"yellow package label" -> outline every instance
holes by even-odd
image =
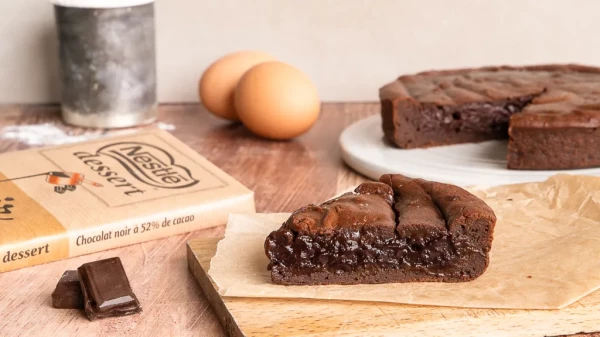
[[[57,221],[57,219],[39,204],[20,189],[0,172],[0,228],[3,232],[0,236],[0,247],[2,247],[0,265],[0,272],[11,270],[64,258],[69,256],[69,245],[68,238],[63,235],[67,230]]]

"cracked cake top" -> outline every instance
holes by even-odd
[[[551,65],[516,67],[507,66],[422,72],[414,75],[405,75],[380,89],[380,99],[385,100],[411,100],[417,104],[431,104],[441,106],[449,106],[480,102],[489,102],[526,96],[536,97],[521,112],[510,117],[512,126],[530,127],[560,127],[567,126],[596,127],[600,126],[600,68],[570,64],[568,65]]]
[[[496,218],[491,208],[480,199],[460,187],[452,185],[410,178],[396,174],[382,175],[379,182],[367,182],[360,185],[353,191],[318,205],[310,205],[302,208],[293,213],[284,226],[301,235],[330,235],[339,230],[359,230],[368,229],[372,234],[375,229],[379,237],[390,238],[396,236],[403,237],[424,235],[435,236],[464,231],[478,219],[484,218],[494,222]]]

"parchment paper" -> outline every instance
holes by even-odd
[[[263,247],[266,236],[281,225],[290,214],[230,215],[225,238],[219,243],[216,255],[212,260],[209,274],[218,286],[221,295],[235,297],[262,297],[327,299],[402,303],[410,304],[480,308],[525,309],[559,309],[569,305],[600,287],[600,178],[580,176],[556,175],[541,183],[529,183],[470,190],[493,208],[498,218],[492,247],[490,267],[482,276],[472,282],[460,283],[406,283],[367,285],[285,286],[272,284]]]

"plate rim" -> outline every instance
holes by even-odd
[[[463,167],[447,168],[455,173],[447,176],[441,172],[434,172],[442,168],[430,166],[431,169],[418,174],[419,178],[456,184],[462,186],[478,185],[489,186],[529,182],[537,182],[546,180],[550,176],[558,174],[600,175],[600,168],[591,168],[571,170],[511,170],[507,169],[503,170],[486,168],[475,168],[467,169]],[[382,173],[396,173],[414,175],[415,168],[411,170],[412,162],[407,170],[395,170],[380,162],[365,158],[358,153],[360,149],[364,150],[365,146],[350,145],[352,137],[356,134],[366,134],[364,130],[373,128],[371,124],[379,126],[376,134],[383,136],[381,128],[381,114],[375,114],[354,122],[343,130],[339,138],[339,144],[344,162],[352,169],[372,179],[378,179]],[[374,145],[373,138],[364,138],[364,144],[370,144],[367,148]],[[395,149],[381,141],[386,147],[381,149],[392,149],[400,151],[411,151],[402,149]],[[490,180],[492,175],[498,182],[491,181],[483,182],[481,180]],[[456,175],[469,175],[469,177],[459,177]],[[418,149],[426,152],[429,149]],[[354,144],[358,143],[354,139]]]

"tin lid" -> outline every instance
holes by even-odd
[[[154,0],[49,0],[54,5],[65,7],[88,8],[119,8],[136,6],[148,4],[154,2]]]

